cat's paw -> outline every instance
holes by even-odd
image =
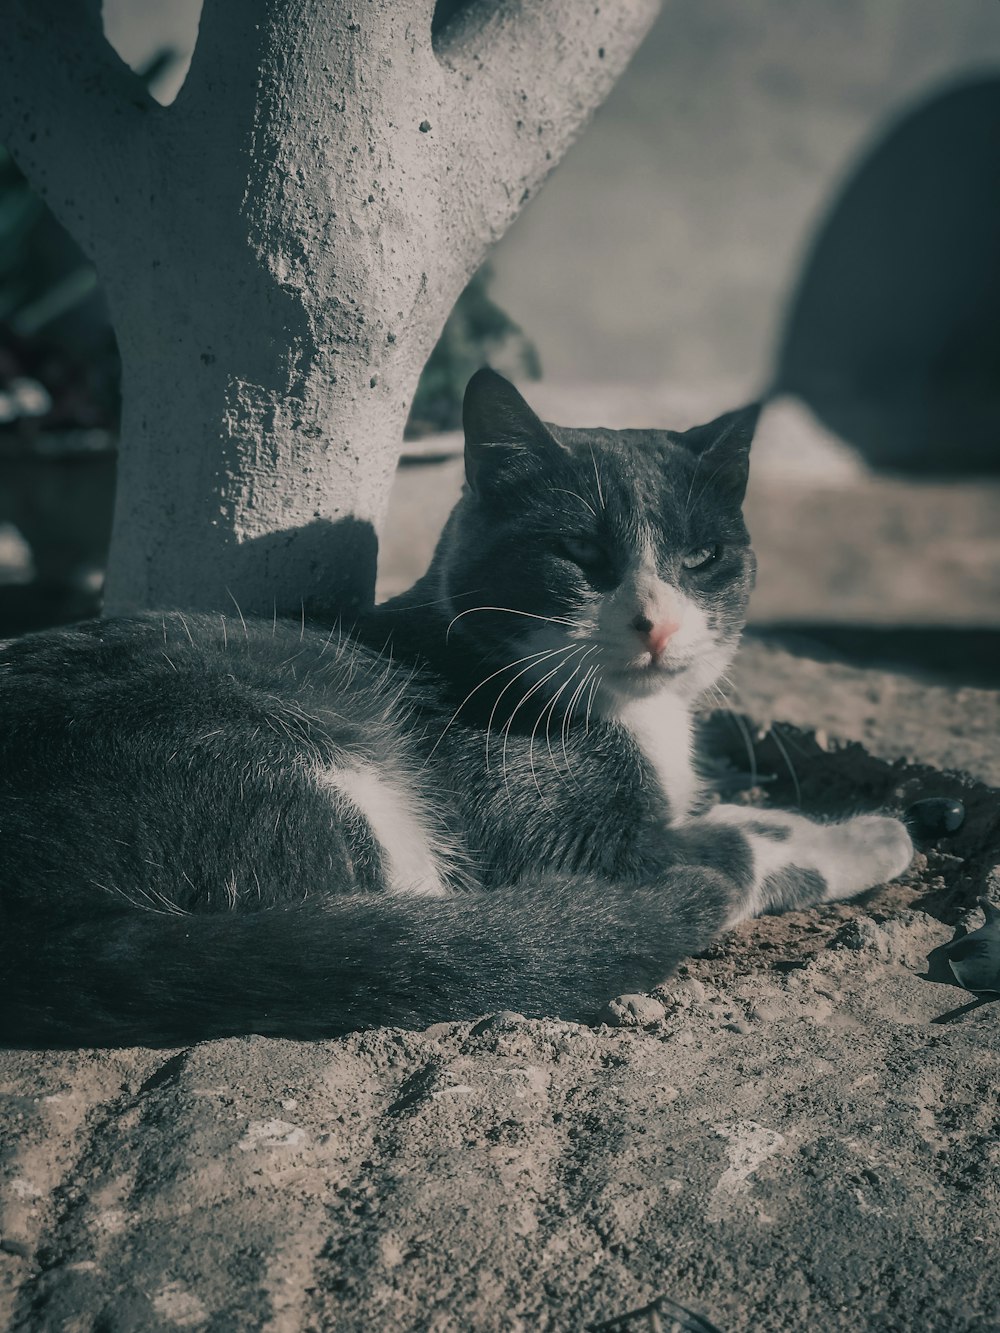
[[[837,852],[826,876],[829,887],[827,898],[832,899],[846,898],[891,881],[904,872],[912,860],[914,849],[910,835],[903,821],[889,816],[867,815],[857,817],[837,827]]]

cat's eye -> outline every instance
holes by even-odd
[[[689,552],[682,557],[682,565],[686,570],[695,572],[705,569],[714,563],[720,557],[722,547],[715,545],[709,547],[699,548]]]
[[[582,567],[592,567],[603,562],[606,557],[606,551],[602,544],[594,538],[584,535],[562,536],[559,541],[560,553]]]

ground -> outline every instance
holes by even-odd
[[[1000,1326],[1000,1184],[997,1005],[927,977],[927,955],[961,923],[978,924],[977,893],[1000,897],[1000,694],[961,682],[960,663],[929,679],[808,657],[764,639],[748,642],[734,673],[736,718],[720,712],[705,721],[714,781],[732,798],[830,813],[905,805],[922,794],[960,795],[969,813],[958,834],[922,848],[903,880],[859,900],[747,924],[689,963],[653,997],[624,998],[594,1027],[492,1014],[415,1033],[380,1029],[317,1045],[246,1037],[183,1050],[0,1054],[3,1123],[0,1324],[15,1330],[110,1333],[155,1330],[550,1330],[671,1328],[667,1315],[629,1314],[665,1294],[729,1333],[996,1333]],[[804,490],[761,483],[757,493],[764,598],[777,607],[758,622],[824,620],[812,608],[852,604],[852,623],[885,624],[902,579],[927,622],[991,629],[978,588],[997,575],[993,488],[922,488],[862,478],[834,449]],[[383,564],[385,580],[404,576],[433,538],[433,505],[458,478],[455,463],[405,471]],[[850,564],[850,520],[861,524],[869,577]],[[812,591],[792,544],[813,543]],[[952,580],[931,577],[950,541]]]

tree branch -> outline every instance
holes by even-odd
[[[36,189],[91,257],[101,244],[115,241],[107,232],[107,211],[120,212],[137,192],[135,177],[142,161],[137,159],[137,140],[143,138],[151,117],[159,108],[138,77],[120,60],[102,34],[99,0],[11,0],[4,16],[3,40],[0,44],[0,137]]]
[[[552,170],[620,76],[659,13],[662,0],[612,0],[585,5],[576,0],[507,0],[500,5],[481,0],[467,5],[451,20],[438,44],[439,58],[461,78],[453,86],[453,124],[462,198],[476,201],[487,244],[498,238]]]

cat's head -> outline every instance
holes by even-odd
[[[570,429],[543,423],[506,379],[483,369],[470,380],[464,403],[466,489],[448,525],[436,559],[440,590],[448,603],[450,641],[496,665],[519,662],[527,680],[549,680],[545,695],[571,680],[597,683],[604,701],[627,700],[667,689],[692,697],[714,682],[730,662],[743,624],[756,566],[741,511],[748,476],[748,453],[759,410],[747,408],[690,431]]]

